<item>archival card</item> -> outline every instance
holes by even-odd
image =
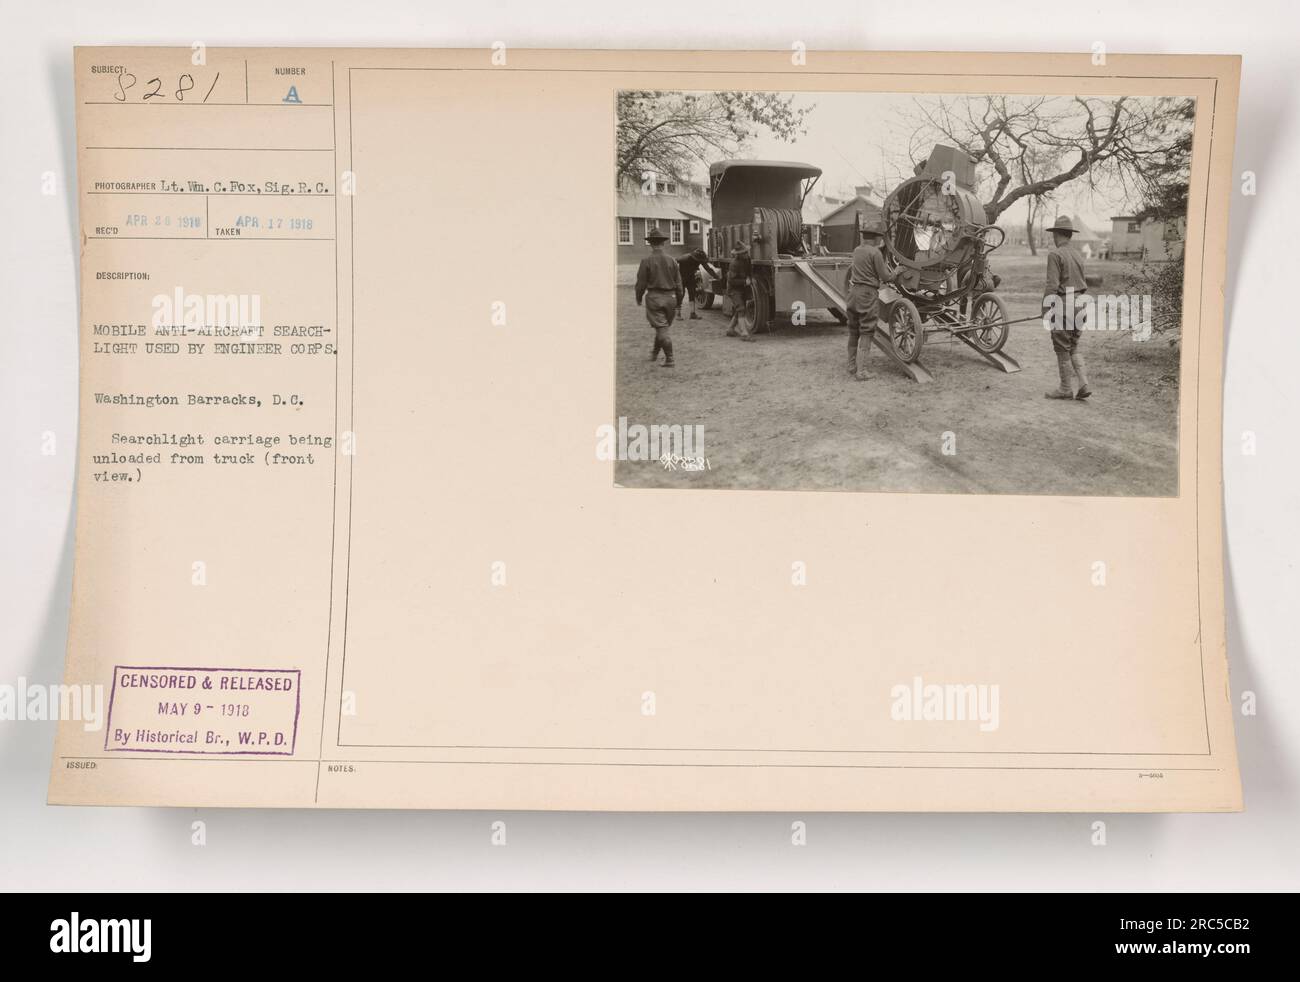
[[[1223,293],[1239,58],[1206,56],[729,52],[209,48],[79,47],[75,61],[81,256],[81,376],[75,583],[64,688],[23,695],[62,711],[49,800],[68,804],[642,810],[1233,810],[1241,807],[1225,644],[1221,504]]]

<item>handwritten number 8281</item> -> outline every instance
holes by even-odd
[[[118,90],[112,95],[116,102],[127,102],[127,92],[136,86],[138,79],[133,73],[124,72],[117,75]],[[178,102],[185,102],[185,94],[195,89],[195,79],[188,73],[183,73],[178,77],[173,96]],[[147,87],[140,98],[143,103],[152,99],[161,98],[166,99],[167,95],[162,89],[163,84],[161,78],[155,77],[144,83]],[[206,102],[220,77],[220,72],[217,72],[201,101]]]

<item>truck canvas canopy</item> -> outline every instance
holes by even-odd
[[[775,208],[801,209],[803,200],[822,174],[821,169],[810,164],[789,161],[727,160],[712,164],[709,171],[714,226],[751,222],[755,206]]]

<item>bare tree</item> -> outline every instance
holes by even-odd
[[[1014,162],[1022,186],[1033,187],[1047,176],[1060,172],[1060,153],[1053,148],[1027,146]],[[1026,196],[1026,239],[1031,255],[1037,255],[1036,233],[1044,207],[1050,198],[1051,192],[1034,192]]]
[[[923,159],[935,141],[953,144],[993,169],[980,186],[988,221],[992,222],[1020,199],[1029,198],[1032,212],[1064,184],[1082,178],[1092,186],[1115,184],[1128,196],[1138,200],[1151,198],[1154,188],[1166,180],[1185,139],[1190,136],[1193,113],[1190,100],[1130,97],[1117,98],[991,95],[987,96],[918,98],[910,149],[913,159]]]
[[[617,181],[639,183],[646,171],[684,181],[696,165],[739,155],[762,127],[788,142],[804,132],[803,120],[812,107],[795,107],[795,96],[760,92],[697,92],[622,91],[617,99]]]

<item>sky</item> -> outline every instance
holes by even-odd
[[[765,130],[752,143],[749,155],[757,159],[797,160],[822,168],[823,175],[814,193],[851,195],[856,184],[873,183],[882,197],[912,172],[907,166],[909,142],[916,125],[905,117],[916,115],[916,96],[909,94],[854,93],[800,93],[795,105],[814,107],[804,121],[808,132],[791,143],[778,140]],[[1078,216],[1096,231],[1109,230],[1111,216],[1132,213],[1139,205],[1114,192],[1091,189],[1082,177],[1061,187],[1048,205],[1044,217],[1053,218],[1059,213]],[[1024,223],[1026,206],[1019,202],[1001,216],[1000,223]]]

